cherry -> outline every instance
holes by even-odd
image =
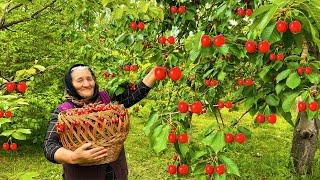
[[[11,143],[10,145],[10,149],[13,151],[15,151],[17,148],[17,144],[15,143]]]
[[[241,17],[243,17],[245,14],[245,10],[244,9],[240,7],[240,8],[237,9],[237,14]]]
[[[244,143],[246,138],[244,134],[242,133],[238,133],[240,134],[237,134],[235,139],[236,139],[237,142],[241,144]]]
[[[211,83],[210,79],[206,79],[205,82],[205,84],[208,88],[211,84]]]
[[[2,145],[3,149],[3,150],[8,151],[9,149],[9,143],[3,143],[3,147]]]
[[[176,141],[176,134],[174,133],[169,133],[168,137],[168,141],[171,143],[175,143]]]
[[[223,35],[221,34],[219,35],[217,35],[214,39],[213,41],[215,46],[220,47],[225,43],[225,39]]]
[[[268,121],[271,125],[272,124],[276,123],[277,118],[276,114],[273,114],[273,113],[269,115],[268,117]]]
[[[185,13],[186,9],[186,7],[184,6],[180,6],[178,9],[178,13],[182,14]]]
[[[304,68],[302,67],[298,67],[297,69],[297,73],[301,76],[302,76],[304,72]]]
[[[135,21],[133,21],[130,23],[130,27],[132,30],[136,30],[137,29],[137,25]]]
[[[12,116],[12,112],[10,111],[8,111],[4,113],[4,117],[7,118],[11,118]]]
[[[261,114],[261,113],[257,115],[256,118],[256,122],[261,124],[265,122],[265,118],[264,114]]]
[[[262,53],[267,53],[270,49],[270,43],[266,40],[264,40],[260,42],[258,46],[259,52]]]
[[[181,134],[180,134],[178,138],[179,142],[183,144],[187,143],[189,138],[187,134],[188,133],[183,133]]]
[[[188,110],[188,104],[186,102],[182,101],[180,101],[178,105],[178,111],[181,113],[186,113]]]
[[[175,38],[173,36],[169,36],[167,39],[168,43],[170,44],[174,44],[175,42]]]
[[[218,85],[218,81],[214,79],[214,80],[211,81],[211,85],[214,87],[216,87]]]
[[[309,107],[310,111],[314,111],[313,112],[318,110],[318,104],[315,100],[313,103],[312,101],[309,105]]]
[[[256,42],[252,40],[248,40],[247,42],[246,40],[245,47],[247,52],[250,53],[254,53],[256,49]]]
[[[137,71],[137,65],[135,64],[133,64],[130,68],[131,71]]]
[[[192,113],[201,114],[202,110],[202,103],[199,101],[197,101],[193,103],[190,108]]]
[[[14,82],[8,82],[6,85],[6,90],[9,92],[13,92],[15,90],[16,86]]]
[[[280,20],[276,23],[276,28],[278,32],[282,33],[286,32],[286,31],[288,27],[287,23],[285,22],[286,21]]]
[[[222,164],[218,166],[217,165],[216,170],[217,174],[220,175],[224,174],[225,170],[225,166],[226,165]]]
[[[184,164],[183,164],[179,166],[178,171],[181,175],[185,175],[189,173],[189,169],[188,165]]]
[[[290,30],[293,34],[297,34],[300,33],[301,29],[301,23],[297,20],[294,21],[289,24],[289,28]]]
[[[17,86],[17,90],[21,93],[24,93],[26,91],[27,87],[26,82],[19,82]]]
[[[234,141],[234,137],[232,133],[226,133],[225,136],[225,141],[230,144],[231,143]]]
[[[203,35],[201,38],[201,43],[202,47],[210,47],[212,43],[211,40],[210,36],[208,35]]]
[[[4,117],[4,112],[2,111],[0,111],[0,118]]]
[[[302,101],[298,102],[298,108],[299,112],[304,112],[306,109],[306,103]]]
[[[172,79],[170,80],[177,81],[181,78],[182,74],[182,73],[179,67],[176,67],[172,68],[169,72],[169,77]]]
[[[226,108],[231,109],[233,106],[232,102],[226,102],[225,105]]]
[[[306,66],[308,67],[305,67],[305,73],[307,74],[311,74],[312,72],[312,68],[310,66]]]
[[[64,132],[64,124],[57,123],[56,126],[57,133],[58,132]]]
[[[253,84],[253,80],[251,79],[246,79],[245,82],[246,87],[247,86],[251,86]]]
[[[139,22],[137,26],[138,26],[138,29],[143,30],[144,30],[144,22]]]
[[[246,9],[246,16],[249,16],[249,18],[252,14],[252,9]]]
[[[164,36],[160,36],[158,40],[159,43],[161,44],[165,44],[166,40],[166,37]]]
[[[206,174],[211,175],[214,173],[214,167],[210,164],[206,164],[205,169]]]
[[[176,174],[177,170],[177,169],[175,165],[169,165],[167,169],[168,173],[172,175],[172,174]]]
[[[269,60],[271,61],[275,61],[277,57],[274,53],[271,53],[269,56]]]
[[[218,104],[218,108],[221,109],[225,107],[223,106],[225,106],[223,101],[219,101]]]
[[[124,68],[125,71],[130,71],[130,65],[125,65]]]
[[[281,52],[280,54],[277,54],[277,60],[279,61],[283,61],[284,60],[284,56]]]
[[[166,77],[166,69],[163,67],[156,67],[155,70],[155,78],[158,80],[164,80]]]
[[[172,14],[178,13],[177,12],[178,8],[175,6],[171,6],[170,10]]]

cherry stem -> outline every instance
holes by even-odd
[[[225,126],[224,123],[220,110],[219,109],[217,110],[221,120],[223,127]]]
[[[245,112],[241,115],[239,119],[231,125],[231,127],[235,127],[240,121],[252,108],[253,107],[250,108]]]
[[[219,129],[220,130],[221,130],[220,123],[218,120],[217,114],[216,113],[216,109],[213,109],[213,112],[218,125]]]

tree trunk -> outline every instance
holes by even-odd
[[[299,112],[297,116],[297,118],[293,135],[291,154],[295,171],[298,174],[308,174],[312,173],[313,162],[315,153],[317,148],[318,130],[320,124],[320,120],[308,120],[306,112]]]

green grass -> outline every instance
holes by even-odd
[[[241,120],[240,124],[248,126],[252,132],[252,137],[246,141],[246,143],[242,145],[235,144],[231,145],[230,150],[225,154],[229,157],[238,165],[241,174],[241,178],[235,177],[229,179],[306,179],[320,179],[320,154],[319,149],[316,153],[314,168],[314,175],[298,178],[291,173],[292,167],[290,160],[290,153],[292,137],[292,127],[287,124],[283,119],[279,119],[275,125],[266,124],[261,126],[256,126],[252,124],[253,120],[248,114]],[[149,180],[150,179],[170,179],[166,172],[167,164],[171,163],[171,158],[174,152],[171,146],[167,151],[159,155],[155,154],[150,148],[148,139],[143,133],[143,119],[134,117],[132,120],[132,124],[128,139],[125,144],[129,170],[129,179]],[[61,179],[62,169],[61,165],[51,163],[45,159],[42,150],[40,146],[22,145],[17,152],[8,152],[0,151],[0,179],[18,179],[18,177],[27,172],[36,172],[40,174],[36,179],[51,179],[56,180]],[[215,123],[209,113],[208,115],[196,116],[193,122],[194,134],[195,136],[203,129]],[[230,123],[233,117],[239,117],[240,112],[236,112],[230,113],[223,110],[223,114],[226,124]]]

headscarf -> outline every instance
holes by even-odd
[[[82,106],[85,104],[97,102],[100,100],[99,95],[99,86],[96,80],[96,76],[95,75],[89,66],[84,64],[76,64],[72,66],[65,75],[64,81],[65,87],[65,91],[64,93],[67,100],[72,102],[73,103],[78,106]],[[79,95],[76,90],[72,83],[72,76],[71,78],[72,69],[80,66],[87,67],[91,74],[95,82],[94,92],[92,96],[87,98],[84,98]]]

